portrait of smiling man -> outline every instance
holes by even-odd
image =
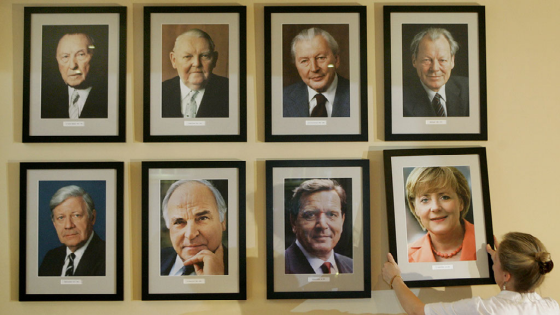
[[[337,73],[341,63],[339,51],[339,44],[329,32],[318,27],[312,27],[301,30],[291,41],[291,60],[294,65],[301,80],[283,88],[283,117],[350,117],[350,81]]]
[[[47,64],[44,68],[41,99],[41,118],[83,119],[88,118],[108,118],[108,113],[107,56],[107,47],[100,47],[101,45],[106,46],[107,26],[45,26],[46,35],[44,39],[44,45],[49,45],[44,49],[51,54],[49,47],[53,47],[53,43],[46,43],[47,40],[52,41],[56,36],[56,51],[42,62]],[[57,70],[50,68],[51,60],[56,62]]]
[[[303,182],[293,191],[290,205],[288,209],[290,225],[296,240],[285,251],[285,274],[326,274],[353,273],[353,259],[333,251],[341,239],[347,211],[346,192],[337,181],[329,179],[311,179]]]
[[[106,249],[105,242],[93,230],[97,216],[93,199],[83,188],[75,185],[70,185],[58,189],[51,199],[49,205],[51,212],[51,219],[59,239],[61,246],[48,251],[39,267],[39,276],[60,276],[65,277],[76,276],[105,276],[106,256]]]
[[[441,27],[429,27],[417,33],[410,43],[411,61],[416,73],[409,81],[405,79],[403,93],[403,117],[469,117],[469,86],[467,77],[458,75],[451,75],[456,63],[456,55],[460,47],[449,30]]]
[[[176,37],[173,49],[169,54],[171,64],[177,75],[171,79],[165,80],[162,84],[162,118],[186,118],[229,117],[229,78],[214,74],[213,71],[217,64],[219,55],[214,42],[208,33],[198,28],[192,28]],[[229,62],[225,59],[224,63]]]
[[[172,184],[167,191],[162,203],[162,214],[166,227],[169,231],[169,237],[172,247],[166,247],[161,250],[161,275],[169,276],[210,275],[228,275],[227,248],[222,242],[227,227],[226,223],[227,205],[221,193],[211,182],[204,180],[181,180]]]

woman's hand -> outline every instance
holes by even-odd
[[[496,236],[494,236],[494,242],[495,250],[489,245],[491,244],[487,244],[486,249],[488,253],[489,254],[490,254],[493,261],[495,261],[495,255],[499,245]]]
[[[382,269],[382,274],[383,278],[386,283],[390,284],[391,280],[393,280],[395,276],[400,276],[401,272],[391,253],[388,253],[387,256],[388,261],[384,263],[384,265]]]

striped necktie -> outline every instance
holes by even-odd
[[[69,107],[69,118],[72,119],[78,119],[79,117],[79,107],[77,103],[80,97],[77,90],[74,90],[74,91],[71,96],[71,103]]]
[[[445,111],[442,103],[441,102],[442,97],[441,97],[437,92],[432,101],[432,106],[436,114],[436,116],[441,117],[445,117]]]
[[[65,276],[73,276],[74,272],[74,263],[75,255],[76,254],[72,253],[68,255],[69,262],[65,272]]]

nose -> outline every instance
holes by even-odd
[[[317,72],[319,69],[317,61],[315,59],[311,59],[310,68],[311,71],[313,72]]]
[[[185,237],[190,240],[191,240],[197,237],[199,233],[198,228],[196,225],[197,224],[189,223],[188,223],[185,228]]]
[[[433,64],[432,62],[431,68],[432,72],[436,72],[440,70],[441,66],[441,65],[437,59],[434,59]]]
[[[199,56],[195,56],[197,57],[193,58],[193,64],[192,64],[193,66],[198,68],[199,66],[200,68],[201,62],[201,57]]]
[[[439,211],[441,209],[441,205],[439,201],[439,199],[435,199],[430,202],[430,211]]]
[[[70,58],[70,69],[76,69],[78,68],[78,64],[77,59],[74,55],[74,57]]]
[[[317,218],[316,225],[316,227],[322,229],[326,229],[328,228],[327,219],[326,215],[324,213],[320,213]]]
[[[69,216],[65,218],[64,224],[64,228],[67,229],[73,229],[75,226],[73,222],[71,217]]]

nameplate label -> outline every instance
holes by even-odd
[[[66,121],[64,122],[63,123],[63,127],[83,127],[85,126],[85,122],[83,121]]]
[[[205,284],[205,279],[203,278],[198,278],[194,279],[183,279],[183,284]]]
[[[325,126],[327,125],[327,121],[325,120],[306,120],[306,125],[309,126]]]
[[[426,125],[445,125],[447,124],[447,120],[426,120]]]
[[[80,279],[71,279],[73,280],[62,279],[61,281],[61,285],[82,285],[82,280]]]
[[[184,126],[204,126],[206,125],[206,121],[184,121]]]
[[[330,278],[329,277],[325,277],[311,276],[313,277],[308,277],[308,282],[330,282]]]
[[[453,265],[432,265],[432,270],[453,270]]]

